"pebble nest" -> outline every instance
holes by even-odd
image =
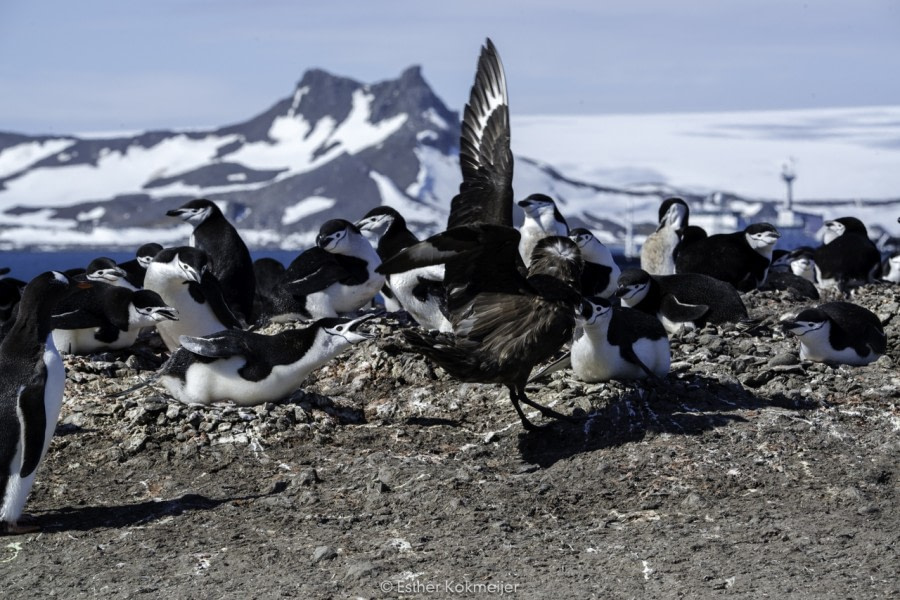
[[[172,440],[191,445],[228,444],[278,444],[288,431],[290,437],[326,443],[336,426],[391,423],[408,419],[447,419],[489,434],[494,429],[508,429],[515,416],[511,409],[499,423],[480,418],[478,404],[504,403],[508,394],[502,386],[459,383],[424,358],[401,350],[397,328],[411,326],[408,320],[384,316],[370,320],[367,326],[377,338],[357,345],[309,376],[299,391],[282,402],[242,408],[224,402],[207,406],[188,406],[170,398],[161,386],[151,385],[118,398],[113,396],[151,377],[166,355],[157,337],[145,338],[128,352],[66,357],[68,382],[60,427],[108,427],[118,443],[115,451],[127,455],[139,452],[155,440]],[[666,426],[645,420],[667,419],[665,412],[640,411],[651,403],[666,403],[689,412],[707,405],[762,403],[809,408],[868,401],[872,410],[893,411],[900,389],[895,363],[900,357],[898,328],[900,305],[898,286],[872,285],[856,289],[851,300],[875,313],[885,326],[889,351],[871,365],[860,367],[800,361],[797,339],[781,331],[780,320],[813,304],[784,291],[756,291],[743,295],[752,324],[710,325],[671,339],[672,363],[669,376],[661,382],[583,383],[566,370],[529,386],[529,397],[565,413],[596,416],[597,420],[621,419],[624,430],[645,431],[648,426]],[[272,325],[260,331],[270,334],[292,325]],[[609,415],[623,408],[628,414]],[[587,419],[586,432],[595,420]],[[668,425],[678,428],[677,418]]]

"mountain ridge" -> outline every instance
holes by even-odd
[[[164,215],[166,211],[199,196],[218,202],[252,247],[302,248],[312,243],[319,225],[329,218],[357,219],[377,205],[389,205],[401,211],[419,236],[441,230],[460,179],[458,160],[459,113],[447,107],[429,86],[418,65],[405,69],[398,77],[367,84],[317,68],[306,70],[291,93],[250,118],[220,127],[153,130],[121,135],[55,136],[0,132],[0,247],[55,246],[136,246],[146,242],[183,243],[190,231]],[[517,154],[514,184],[519,196],[538,190],[556,197],[564,213],[574,225],[589,226],[605,243],[623,247],[654,230],[658,203],[668,195],[683,195],[700,214],[704,208],[734,215],[733,224],[778,217],[777,202],[724,192],[717,195],[653,179],[650,168],[645,182],[621,185],[602,180],[605,172],[586,169],[591,157],[578,155],[583,164],[573,166],[558,150],[567,139],[544,138],[525,144],[527,156]],[[529,120],[521,129],[513,116],[513,149],[532,132]]]

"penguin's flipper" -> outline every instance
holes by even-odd
[[[620,354],[626,361],[639,367],[645,372],[650,379],[657,380],[661,378],[650,369],[646,365],[638,356],[631,345],[624,345],[620,347]]]
[[[571,368],[571,354],[568,352],[555,361],[545,366],[528,379],[528,384],[542,378],[548,376],[557,371],[562,369]]]
[[[111,324],[105,324],[97,329],[94,334],[95,339],[101,342],[109,344],[117,340],[121,332],[120,330]]]
[[[183,335],[179,337],[179,342],[185,349],[194,354],[210,358],[227,358],[238,355],[245,355],[248,351],[248,346],[243,336],[233,335],[231,331],[228,330],[202,337],[196,337]]]
[[[23,446],[23,457],[20,477],[25,478],[37,469],[44,448],[47,423],[46,409],[44,402],[44,392],[47,376],[47,371],[44,363],[40,362],[37,370],[29,383],[21,388],[18,400],[22,432]]]
[[[295,296],[306,296],[313,293],[321,291],[330,286],[351,277],[351,273],[342,265],[336,261],[324,261],[316,265],[315,269],[305,274],[299,278],[283,282],[282,287],[291,294]]]
[[[676,322],[696,321],[706,315],[709,310],[709,306],[704,304],[688,304],[680,302],[674,295],[668,294],[663,297],[660,304],[661,313],[669,319]]]
[[[211,272],[207,271],[202,275],[200,285],[203,295],[209,303],[212,310],[216,317],[225,327],[233,329],[243,329],[244,325],[235,315],[228,305],[224,297],[220,282]]]
[[[54,329],[62,329],[66,330],[96,328],[108,323],[108,321],[97,314],[84,310],[79,309],[51,315],[51,327]]]

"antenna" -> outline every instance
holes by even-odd
[[[795,165],[796,161],[793,157],[790,157],[787,162],[783,163],[781,173],[781,178],[785,181],[787,189],[787,201],[786,210],[791,211],[793,202],[793,193],[792,184],[796,177]]]

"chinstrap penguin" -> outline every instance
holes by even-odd
[[[354,344],[374,337],[358,330],[358,326],[375,315],[370,314],[355,319],[341,318],[324,318],[298,329],[290,329],[271,335],[239,330],[228,330],[201,337],[184,336],[180,338],[181,346],[160,369],[158,380],[175,399],[187,404],[209,404],[214,402],[229,401],[242,406],[250,406],[284,399],[297,389],[311,372]]]
[[[579,380],[590,382],[614,380],[643,379],[649,377],[665,377],[669,370],[671,357],[667,332],[658,319],[639,310],[612,306],[607,299],[600,298],[588,298],[582,302],[580,314],[584,335],[574,341],[570,354],[573,372]]]
[[[766,281],[758,289],[763,291],[770,290],[789,290],[796,296],[816,300],[821,297],[815,284],[815,268],[811,249],[801,248],[786,253],[778,258],[777,264],[773,259],[773,267],[768,270]]]
[[[770,265],[773,248],[780,235],[775,227],[767,223],[751,224],[742,231],[726,234],[716,234],[679,249],[676,258],[676,273],[701,273],[732,284],[741,292],[750,291],[757,288],[765,279]]]
[[[147,268],[144,288],[158,293],[165,304],[175,309],[178,315],[178,321],[167,320],[158,322],[156,328],[170,352],[179,346],[178,338],[183,335],[201,336],[227,329],[240,329],[241,325],[224,300],[219,283],[208,268],[209,258],[203,250],[189,246],[183,246],[166,249],[157,254]]]
[[[717,324],[742,321],[748,319],[748,313],[739,293],[732,285],[709,276],[701,274],[688,273],[663,276],[653,276],[640,269],[625,269],[620,276],[616,294],[620,299],[623,306],[640,310],[658,318],[669,334],[676,334],[702,327],[707,323]]]
[[[803,310],[793,318],[783,321],[782,325],[784,330],[797,336],[800,343],[800,359],[817,362],[856,365],[866,365],[876,360],[886,352],[886,337],[882,324],[876,315],[864,307],[848,302],[829,302],[813,308]]]
[[[524,210],[524,219],[520,229],[519,253],[526,267],[529,265],[531,254],[537,242],[544,237],[553,236],[569,236],[569,228],[566,220],[558,209],[554,200],[545,194],[533,194],[518,202],[518,206]]]
[[[132,290],[138,289],[126,280],[126,272],[116,264],[114,260],[108,257],[98,257],[90,262],[86,269],[71,269],[64,273],[76,281],[84,281],[97,282],[122,287]]]
[[[69,294],[55,305],[52,321],[54,344],[61,353],[79,354],[124,349],[132,346],[143,328],[151,327],[164,320],[177,320],[177,311],[166,304],[156,292],[144,289],[134,291],[121,287],[97,282],[89,288]]]
[[[46,453],[55,430],[62,403],[65,379],[64,364],[50,337],[52,308],[70,289],[72,282],[60,272],[46,272],[36,277],[27,284],[23,293],[16,321],[0,345],[0,469],[0,533],[28,533],[37,528],[19,526],[18,522],[31,489],[39,465]]]
[[[204,250],[210,258],[210,270],[219,282],[225,299],[234,314],[246,322],[251,322],[256,285],[252,259],[249,250],[234,226],[230,223],[217,205],[208,199],[195,199],[178,208],[167,212],[167,216],[178,217],[195,226],[190,238],[189,245]]]
[[[826,222],[825,226],[824,243],[813,251],[817,278],[820,287],[837,290],[846,293],[852,287],[875,281],[881,266],[881,255],[877,247],[870,239],[865,225],[856,217],[843,217]]]
[[[301,253],[287,268],[282,278],[273,291],[270,304],[266,310],[266,316],[273,321],[312,320],[354,312],[368,304],[383,286],[386,277],[375,270],[382,263],[377,252],[354,224],[341,218],[328,221],[321,226],[316,241],[316,246]]]
[[[392,275],[386,276],[382,294],[385,298],[384,304],[386,309],[392,312],[403,308],[424,328],[450,332],[452,328],[445,314],[446,309],[444,287],[444,265],[433,265]],[[375,207],[356,223],[360,230],[375,240],[376,251],[383,262],[404,249],[418,242],[418,238],[409,230],[401,214],[390,206]],[[395,302],[397,306],[392,305],[391,300]]]

